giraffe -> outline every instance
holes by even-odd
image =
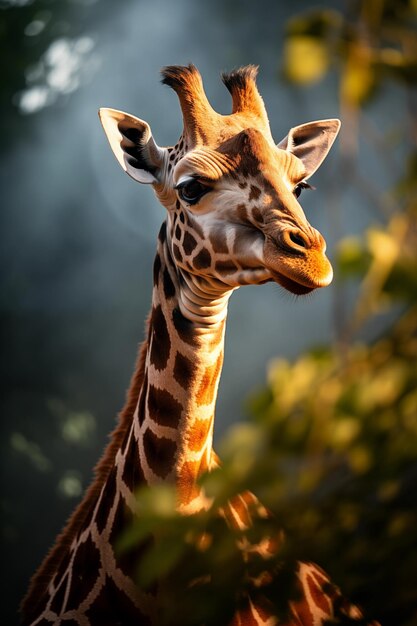
[[[158,147],[147,123],[131,115],[109,108],[100,109],[100,119],[114,155],[125,172],[140,183],[151,184],[167,214],[159,233],[153,271],[152,304],[144,343],[141,348],[124,408],[89,489],[33,578],[22,605],[23,625],[92,626],[110,624],[158,624],[158,589],[144,592],[133,582],[132,561],[115,553],[114,544],[126,524],[126,514],[136,515],[135,491],[138,487],[166,482],[175,485],[179,512],[188,516],[211,505],[197,481],[202,474],[218,464],[212,446],[215,404],[223,360],[225,325],[229,297],[240,286],[275,282],[296,296],[327,286],[332,280],[332,267],[325,254],[326,245],[322,235],[309,224],[297,199],[328,153],[339,130],[340,122],[335,119],[316,121],[292,128],[280,144],[273,141],[264,104],[256,85],[257,67],[247,66],[221,76],[232,97],[232,114],[220,115],[209,105],[198,70],[192,66],[168,66],[162,70],[162,82],[172,88],[179,98],[184,127],[175,147]],[[338,617],[363,624],[360,610],[346,602],[317,565],[299,562],[297,572],[301,592],[298,600],[289,603],[287,626],[318,626]],[[231,526],[248,527],[254,515],[269,515],[253,494],[247,493],[239,495],[221,511]],[[272,612],[249,596],[243,606],[237,607],[232,625],[278,624]],[[257,550],[272,550],[269,540]]]

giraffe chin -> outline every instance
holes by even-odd
[[[288,277],[280,273],[271,270],[272,280],[281,286],[288,291],[296,295],[305,295],[310,293],[317,288],[312,286],[307,286]]]

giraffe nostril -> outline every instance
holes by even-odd
[[[291,253],[295,253],[304,254],[305,251],[311,248],[311,242],[308,236],[300,229],[285,229],[281,234],[280,238],[282,243],[287,250]]]
[[[301,232],[297,232],[291,231],[289,234],[289,238],[291,242],[297,246],[305,249],[309,247],[307,241],[305,237]]]

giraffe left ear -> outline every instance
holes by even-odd
[[[309,178],[319,167],[327,155],[339,131],[341,124],[340,120],[336,119],[330,119],[311,122],[292,128],[287,135],[276,147],[286,150],[292,153],[302,161],[306,170],[306,174],[305,179]]]
[[[154,184],[159,182],[159,175],[164,162],[164,148],[160,148],[153,139],[150,127],[146,122],[124,112],[108,108],[100,108],[99,113],[100,120],[113,152],[122,168],[136,181],[147,184]]]

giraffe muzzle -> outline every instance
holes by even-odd
[[[271,273],[273,280],[292,293],[302,295],[329,285],[333,277],[333,272],[330,262],[325,253],[326,247],[325,240],[319,232],[310,227],[309,229],[287,228],[274,236],[267,238],[265,245],[265,258],[266,264]]]

